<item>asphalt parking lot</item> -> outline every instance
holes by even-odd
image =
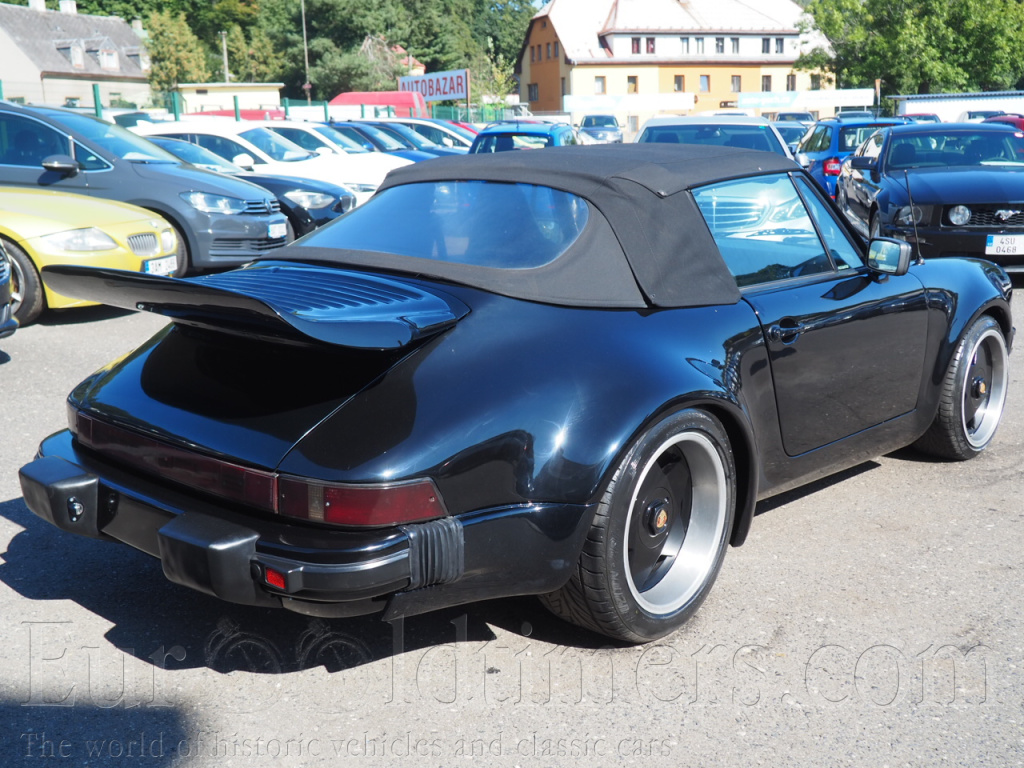
[[[40,438],[65,426],[64,398],[74,384],[162,327],[157,317],[90,308],[51,316],[0,342],[0,723],[0,765],[133,766],[396,765],[587,766],[1009,766],[1024,763],[1024,502],[1024,389],[1021,351],[1011,356],[1011,390],[1004,422],[990,451],[975,461],[957,465],[925,461],[906,449],[798,491],[763,503],[746,546],[730,551],[712,595],[687,628],[645,647],[616,647],[553,619],[531,598],[489,602],[385,625],[372,618],[320,621],[288,613],[233,606],[166,582],[156,561],[124,547],[64,535],[33,516],[22,503],[16,470],[31,458]]]

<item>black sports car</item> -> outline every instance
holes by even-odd
[[[20,475],[26,503],[36,514],[68,532],[123,542],[159,558],[168,579],[230,601],[329,617],[379,612],[386,620],[486,598],[533,593],[568,621],[625,641],[651,641],[684,623],[710,591],[728,546],[745,541],[757,500],[911,443],[939,457],[966,460],[992,441],[1007,393],[1011,285],[1003,269],[987,261],[950,259],[911,265],[909,244],[883,239],[865,248],[805,172],[782,156],[729,148],[629,144],[444,158],[395,170],[371,201],[268,259],[229,272],[183,280],[61,266],[45,272],[56,291],[166,315],[172,323],[133,353],[87,378],[68,397],[69,429],[48,437]]]
[[[837,184],[836,203],[863,234],[896,236],[912,243],[923,257],[969,256],[989,259],[1002,265],[1009,272],[1024,272],[1024,133],[1004,124],[935,124],[923,123],[885,128],[875,133],[844,161]]]

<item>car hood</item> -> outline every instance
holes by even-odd
[[[266,190],[252,183],[220,173],[209,171],[192,166],[166,163],[157,164],[137,163],[131,164],[136,174],[142,178],[160,184],[173,184],[180,192],[197,191],[223,195],[248,200],[274,199]]]
[[[0,225],[16,234],[18,239],[25,240],[52,233],[81,228],[112,226],[134,222],[144,222],[148,230],[149,222],[160,219],[157,215],[133,205],[70,193],[30,188],[12,188],[0,187]]]
[[[1024,202],[1024,168],[1011,169],[993,166],[988,168],[931,168],[912,170],[907,174],[914,203],[921,204],[948,204],[1019,203]],[[902,197],[906,197],[906,183],[901,173],[888,179],[890,188],[901,193]]]

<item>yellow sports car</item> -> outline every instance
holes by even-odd
[[[99,266],[157,274],[172,274],[176,267],[176,237],[170,224],[158,215],[134,205],[62,192],[22,188],[0,187],[0,239],[10,258],[12,270],[12,293],[14,314],[22,326],[34,321],[43,310],[86,305],[92,303],[64,296],[53,291],[40,280],[40,271],[43,266],[58,264]]]

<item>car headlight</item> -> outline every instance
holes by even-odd
[[[195,191],[181,193],[181,198],[195,208],[205,213],[240,214],[246,210],[246,204],[244,200],[231,197]]]
[[[324,193],[301,190],[293,190],[283,194],[286,198],[297,206],[307,210],[314,209],[324,208],[332,204],[336,198],[332,195]]]
[[[951,223],[956,226],[962,226],[967,224],[970,220],[971,216],[971,212],[969,208],[963,205],[955,205],[949,211],[948,216]]]
[[[177,245],[177,238],[173,230],[167,229],[160,232],[160,237],[161,247],[164,252],[167,252],[175,250]]]
[[[102,251],[116,249],[119,245],[108,235],[96,227],[82,229],[70,230],[43,236],[39,238],[48,250],[79,252]]]
[[[903,206],[897,212],[895,219],[895,223],[905,225],[910,225],[920,223],[924,217],[924,208],[917,206]]]

